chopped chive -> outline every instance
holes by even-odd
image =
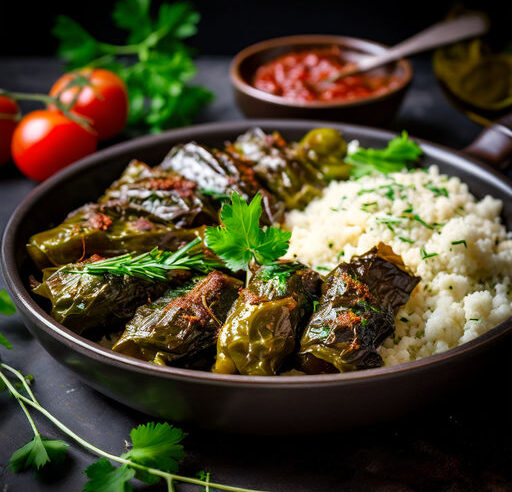
[[[343,250],[339,252],[337,256],[338,261],[340,258],[341,257],[345,255],[345,253]]]
[[[326,271],[330,271],[330,269],[326,267],[322,266],[317,266],[316,269],[319,270]]]
[[[414,241],[410,239],[403,237],[399,236],[398,239],[403,242],[409,243],[410,244],[414,244]]]
[[[421,248],[421,256],[423,260],[433,257],[438,256],[438,253],[427,253],[425,249],[423,248]]]
[[[428,224],[424,221],[416,214],[414,215],[413,215],[412,219],[420,223],[424,226],[431,230],[435,229],[434,228],[433,226]]]
[[[367,209],[372,206],[376,206],[379,204],[375,201],[373,202],[363,203],[361,207],[361,210],[369,213],[369,211]]]
[[[402,318],[401,316],[400,321],[407,323],[409,320],[407,318],[403,317]]]
[[[480,322],[481,320],[481,318],[470,318],[470,321]]]
[[[446,188],[442,187],[440,188],[435,186],[431,184],[425,184],[424,187],[425,188],[431,191],[437,197],[442,196],[449,197],[449,194]]]
[[[328,245],[329,248],[332,248],[334,244],[333,242],[329,242]]]
[[[467,250],[467,244],[466,240],[458,240],[456,241],[452,241],[451,243],[452,245],[456,245],[463,244]]]
[[[313,312],[316,312],[319,304],[319,301],[318,300],[314,300],[313,303]]]

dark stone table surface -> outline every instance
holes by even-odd
[[[388,423],[348,432],[318,436],[297,436],[286,438],[271,438],[260,436],[231,436],[192,429],[185,442],[186,456],[182,466],[182,472],[193,474],[202,469],[211,472],[215,481],[241,486],[285,492],[316,491],[401,491],[434,490],[451,491],[512,490],[511,361],[509,343],[480,372],[481,376],[441,401],[434,401],[430,407]],[[0,329],[13,343],[15,349],[1,354],[4,361],[35,377],[34,390],[40,402],[79,434],[97,446],[116,453],[121,453],[131,428],[151,419],[105,397],[83,384],[48,356],[17,318],[0,319]],[[457,148],[465,147],[481,129],[450,106],[441,93],[432,74],[428,57],[413,59],[416,76],[399,115],[389,126],[394,130],[407,129],[412,135]],[[81,490],[86,479],[82,472],[95,458],[77,446],[71,446],[63,475],[45,474],[35,477],[30,473],[15,475],[6,466],[13,451],[31,439],[31,430],[17,404],[4,393],[0,398],[0,492],[37,491],[69,492]],[[23,91],[47,91],[62,69],[55,59],[18,59],[0,58],[0,88]],[[211,88],[217,95],[216,101],[200,115],[200,122],[243,118],[233,101],[227,75],[228,59],[211,57],[198,60],[199,70],[198,81]],[[0,170],[0,231],[2,231],[12,211],[35,184],[23,178],[12,165]],[[42,434],[48,437],[61,437],[58,430],[37,414],[37,422]],[[331,417],[336,420],[336,408]],[[148,490],[141,484],[137,489]],[[179,490],[193,490],[187,486]]]

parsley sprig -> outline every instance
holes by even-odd
[[[49,439],[41,435],[29,410],[35,409],[49,420],[68,437],[100,458],[83,472],[89,478],[84,487],[84,492],[126,492],[132,489],[130,482],[134,477],[148,484],[154,484],[162,480],[166,483],[168,492],[174,492],[174,486],[177,482],[186,483],[203,487],[207,490],[223,490],[233,492],[259,492],[252,490],[216,483],[210,481],[210,473],[202,472],[198,478],[178,475],[179,461],[185,455],[182,441],[186,435],[182,430],[167,423],[155,423],[151,422],[133,429],[130,434],[131,444],[127,452],[117,455],[105,451],[88,442],[74,432],[38,402],[30,386],[31,379],[0,360],[0,391],[7,389],[10,395],[16,399],[31,426],[34,436],[30,441],[12,454],[9,463],[11,470],[17,473],[30,469],[37,471],[49,464],[60,464],[65,458],[69,444],[61,439]],[[15,309],[5,290],[0,288],[0,314],[5,315],[13,314]]]
[[[207,227],[205,235],[206,243],[209,248],[226,263],[227,267],[234,271],[246,270],[249,274],[253,265],[270,265],[286,253],[288,249],[291,232],[282,230],[274,226],[260,228],[259,223],[262,214],[261,197],[258,193],[248,205],[238,193],[233,192],[231,198],[231,204],[224,204],[221,210],[221,225],[216,227]]]
[[[194,252],[197,246],[202,242],[197,238],[175,252],[162,251],[155,248],[151,251],[138,255],[134,255],[129,253],[91,263],[87,263],[79,270],[69,270],[70,273],[100,275],[108,273],[115,275],[129,275],[151,281],[168,279],[168,272],[174,270],[192,270],[206,273],[223,265],[217,261],[206,258],[202,252]]]
[[[199,110],[213,99],[212,93],[203,87],[188,84],[197,72],[189,50],[182,41],[195,34],[200,16],[186,0],[172,4],[164,3],[160,6],[157,17],[153,18],[150,11],[151,0],[120,0],[115,5],[112,15],[115,25],[128,33],[125,45],[114,45],[98,41],[74,20],[66,16],[58,16],[53,32],[60,42],[58,53],[68,64],[69,69],[91,66],[106,68],[118,74],[124,81],[128,90],[130,109],[128,124],[148,127],[153,131],[160,131],[166,128],[184,126],[190,123]]]
[[[353,166],[351,170],[351,176],[358,178],[376,172],[387,174],[400,171],[407,168],[410,164],[416,162],[423,152],[419,146],[415,142],[408,138],[408,133],[404,130],[400,136],[392,139],[384,149],[364,148],[360,147],[355,152],[351,153],[346,157],[345,161]]]

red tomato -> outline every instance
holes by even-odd
[[[104,69],[94,69],[86,68],[72,73],[66,74],[59,78],[53,86],[50,92],[50,96],[57,97],[65,104],[69,104],[77,97],[71,112],[89,119],[91,125],[97,133],[99,140],[104,140],[112,137],[119,133],[125,126],[128,112],[128,101],[125,83],[116,74]],[[83,76],[89,80],[90,85],[82,87],[75,86],[65,89],[78,74]]]
[[[0,94],[0,165],[7,163],[10,159],[11,155],[11,144],[12,136],[17,124],[17,117],[19,110],[17,103],[13,100]]]
[[[95,134],[57,111],[39,110],[30,113],[22,118],[13,135],[11,148],[13,159],[19,169],[28,177],[37,181],[41,181],[75,161],[95,151],[97,144],[97,138]]]

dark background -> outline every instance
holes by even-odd
[[[322,0],[258,0],[196,0],[192,2],[202,14],[199,32],[191,42],[202,55],[231,55],[249,44],[268,38],[286,35],[308,33],[340,34],[368,38],[387,44],[394,44],[435,22],[443,18],[452,7],[461,2],[434,0],[425,1],[397,0],[388,1],[378,0],[340,0],[336,1]],[[86,2],[72,1],[10,1],[4,0],[0,14],[0,55],[50,55],[54,53],[57,45],[49,30],[58,14],[70,15],[95,37],[107,42],[123,42],[123,33],[112,26],[110,15],[114,1],[90,0]],[[493,42],[502,46],[510,39],[510,24],[512,16],[512,2],[505,0],[469,0],[463,3],[468,8],[487,11],[493,26]],[[153,0],[152,6],[156,11],[161,1]]]

